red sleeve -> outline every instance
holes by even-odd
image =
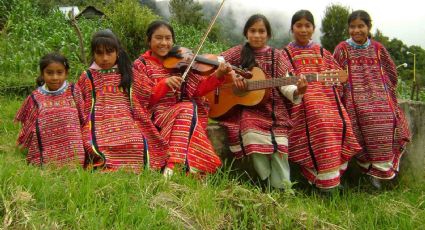
[[[152,93],[150,98],[149,101],[149,107],[157,103],[161,98],[165,96],[170,89],[166,83],[166,79],[163,79],[157,83],[152,89]]]
[[[225,78],[224,76],[220,79],[219,79],[214,75],[212,75],[200,81],[196,91],[195,90],[194,96],[203,96],[207,94],[209,92],[215,89],[224,82]]]
[[[15,117],[15,121],[20,123],[22,124],[17,141],[17,144],[24,147],[28,148],[31,142],[34,133],[36,120],[38,116],[38,110],[31,96],[28,96],[21,107],[17,113]]]
[[[86,71],[84,71],[75,85],[80,89],[81,96],[83,101],[82,108],[81,110],[83,115],[82,114],[83,118],[87,119],[89,116],[92,104],[92,94],[91,96],[92,90],[92,86],[90,81],[87,76]],[[83,123],[87,122],[83,119]]]
[[[84,102],[81,90],[77,84],[74,84],[74,95],[73,95],[76,105],[78,112],[80,123],[81,126],[84,126],[88,119],[85,116],[84,111],[85,105],[84,107]]]

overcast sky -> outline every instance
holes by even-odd
[[[288,0],[226,0],[223,11],[227,8],[233,8],[242,12],[239,16],[240,21],[245,21],[252,13],[262,13],[266,15],[273,15],[273,21],[277,20],[284,25],[287,31],[290,25],[290,20],[292,16],[297,10],[304,9],[310,10],[314,15],[317,28],[314,39],[319,42],[320,25],[324,14],[325,9],[329,4],[337,3],[348,7],[352,10],[362,9],[366,11],[371,15],[372,21],[372,30],[373,34],[378,28],[386,36],[402,40],[407,46],[418,45],[425,49],[425,9],[422,2],[418,0],[403,0],[401,1],[387,0],[296,0],[286,1]],[[272,28],[275,30],[278,28]],[[221,2],[221,0],[216,1]]]

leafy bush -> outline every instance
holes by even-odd
[[[153,20],[159,19],[159,16],[153,13],[152,10],[145,6],[140,5],[139,1],[135,0],[119,0],[121,1],[116,1],[107,8],[105,10],[108,20],[110,20],[111,26],[112,31],[117,34],[123,44],[124,47],[127,47],[128,52],[131,58],[133,59],[137,58],[140,54],[146,48],[146,37],[145,33],[148,26]]]
[[[17,0],[0,0],[0,12],[2,12],[0,15],[0,31],[2,31],[8,19],[9,13],[10,11],[17,2]]]

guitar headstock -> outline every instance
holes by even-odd
[[[346,71],[342,70],[331,70],[327,71],[324,71],[317,75],[317,80],[325,84],[326,85],[333,85],[345,83],[348,79],[348,75]]]

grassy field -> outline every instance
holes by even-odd
[[[159,173],[147,171],[139,175],[125,172],[108,173],[90,172],[75,168],[42,168],[26,165],[24,153],[15,148],[15,142],[19,127],[13,123],[13,117],[24,98],[2,96],[0,100],[0,211],[1,225],[3,229],[425,229],[425,184],[414,181],[403,175],[384,191],[374,192],[362,177],[345,184],[345,189],[340,193],[326,196],[318,194],[302,182],[294,186],[295,193],[280,191],[267,191],[251,182],[241,179],[240,174],[225,167],[219,173],[200,179],[177,175],[166,181]]]

